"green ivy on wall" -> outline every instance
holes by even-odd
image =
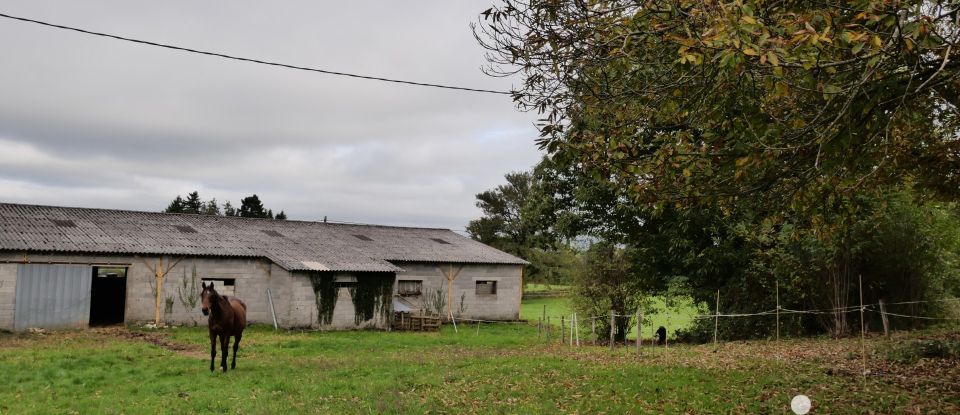
[[[317,311],[318,325],[326,325],[331,323],[339,291],[334,281],[334,275],[327,273],[311,273],[310,278],[315,296]]]
[[[349,289],[355,312],[355,322],[358,326],[363,322],[379,316],[385,320],[389,318],[392,308],[393,288],[395,277],[393,273],[364,273],[357,275],[357,284]]]

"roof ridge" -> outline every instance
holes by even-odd
[[[270,223],[296,222],[301,223],[308,223],[335,226],[356,226],[386,228],[435,230],[448,231],[455,234],[452,229],[435,227],[375,224],[338,221],[326,221],[294,219],[286,219],[278,221],[275,219],[217,215],[210,215],[187,213],[156,212],[126,209],[85,207],[14,203],[0,201],[0,205],[60,209],[100,211],[170,216],[177,217],[216,218],[231,220],[262,221],[270,221]]]

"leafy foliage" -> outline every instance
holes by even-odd
[[[587,172],[615,180],[630,199],[658,207],[708,204],[727,214],[746,198],[762,201],[771,215],[797,213],[808,223],[818,224],[849,196],[913,182],[917,188],[952,197],[960,187],[960,116],[960,57],[957,1],[888,1],[820,2],[748,0],[722,3],[681,0],[630,1],[614,0],[599,2],[559,2],[507,1],[483,13],[482,23],[474,27],[477,39],[488,49],[491,75],[520,73],[525,81],[513,96],[520,107],[544,113],[539,144],[551,154],[579,162]]]
[[[309,275],[315,296],[315,303],[317,310],[317,319],[318,325],[329,325],[332,321],[333,315],[338,296],[339,290],[335,283],[334,276],[329,273],[310,273]]]
[[[395,278],[393,273],[361,273],[357,278],[357,283],[349,289],[355,312],[355,324],[359,325],[364,322],[376,318],[380,318],[388,322],[393,309],[393,287]]]

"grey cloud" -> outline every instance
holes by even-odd
[[[528,168],[540,157],[533,144],[535,115],[516,111],[508,96],[473,94],[332,77],[185,54],[0,20],[0,96],[0,154],[0,201],[151,210],[161,210],[173,196],[198,189],[203,196],[234,201],[256,191],[270,207],[303,219],[320,219],[325,215],[338,220],[460,228],[478,213],[472,195],[500,183],[505,172]],[[0,0],[0,10],[33,18],[163,42],[309,66],[421,81],[506,90],[517,80],[488,78],[481,74],[482,50],[475,44],[468,26],[488,2],[235,2],[16,2]]]

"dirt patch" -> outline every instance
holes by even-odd
[[[131,331],[124,327],[117,327],[111,327],[92,329],[95,333],[112,337],[126,340],[147,342],[154,345],[177,353],[184,356],[201,359],[209,358],[209,355],[203,351],[201,347],[195,345],[179,343],[170,340],[165,333],[151,332]]]

